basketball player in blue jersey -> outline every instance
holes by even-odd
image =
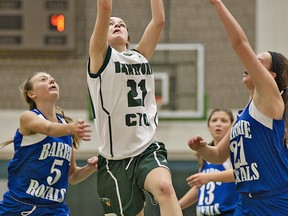
[[[288,209],[288,160],[287,137],[287,122],[285,110],[287,105],[287,89],[288,83],[287,79],[288,65],[288,61],[282,54],[275,52],[264,52],[256,56],[253,51],[243,30],[225,6],[220,0],[210,0],[224,26],[233,48],[246,69],[242,81],[247,88],[250,94],[250,99],[244,110],[238,113],[237,120],[230,131],[216,147],[207,146],[204,140],[198,136],[192,137],[189,142],[189,146],[200,154],[204,159],[214,163],[218,163],[226,160],[230,153],[237,189],[240,193],[240,198],[234,215],[247,215],[251,216],[268,215],[287,215]]]
[[[191,188],[179,201],[181,208],[184,209],[197,202],[197,206],[196,208],[198,216],[212,215],[233,216],[237,202],[239,198],[239,194],[236,190],[231,162],[228,158],[223,164],[213,164],[204,160],[197,154],[199,169],[199,173],[192,175],[187,178],[187,183]],[[230,110],[220,109],[216,108],[211,112],[208,118],[208,128],[213,140],[209,145],[216,146],[228,132],[234,120],[233,114]]]
[[[168,216],[178,216],[182,214],[172,183],[171,176],[166,159],[167,154],[164,144],[157,141],[155,137],[156,128],[158,123],[154,87],[154,77],[152,69],[148,61],[152,56],[158,43],[164,22],[164,10],[162,0],[150,0],[152,18],[145,30],[140,41],[133,50],[128,50],[129,39],[126,23],[118,17],[111,17],[112,7],[112,0],[97,0],[97,15],[94,29],[90,40],[89,51],[89,59],[87,71],[87,79],[99,144],[99,157],[97,178],[98,190],[105,214],[111,216],[144,215],[145,191],[154,196],[155,200],[159,203],[161,215]]]
[[[8,192],[5,193],[2,201],[0,201],[0,216],[50,216],[68,216],[70,211],[65,202],[67,191],[68,183],[75,184],[87,178],[96,171],[98,157],[93,157],[87,160],[88,164],[83,167],[77,167],[74,155],[74,148],[78,148],[80,140],[90,140],[91,131],[88,124],[80,119],[73,123],[70,118],[65,116],[61,109],[61,114],[57,114],[55,104],[59,97],[59,88],[53,77],[47,73],[39,72],[32,76],[23,83],[21,90],[26,101],[29,105],[29,110],[22,113],[20,117],[20,125],[16,132],[14,139],[3,144],[14,143],[14,155],[8,166]]]

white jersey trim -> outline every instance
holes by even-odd
[[[232,165],[230,159],[228,159],[222,164],[225,170],[232,169]]]
[[[47,137],[47,135],[39,134],[37,132],[37,134],[26,136],[23,135],[23,138],[20,146],[28,146],[36,144],[43,140]]]
[[[252,117],[257,121],[263,125],[271,129],[272,131],[273,127],[273,119],[266,116],[259,111],[252,100],[252,102],[250,104],[249,109],[249,113],[251,116]]]

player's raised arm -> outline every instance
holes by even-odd
[[[149,60],[153,54],[157,45],[158,41],[159,41],[163,26],[165,21],[165,17],[164,8],[162,0],[150,0],[151,8],[152,18],[150,22],[147,26],[139,43],[137,44],[136,49],[137,50]]]
[[[97,73],[99,69],[102,65],[104,61],[107,50],[108,45],[107,43],[107,39],[110,22],[110,18],[112,11],[112,0],[97,0],[97,12],[95,24],[90,40],[89,46],[90,66],[90,73]]]

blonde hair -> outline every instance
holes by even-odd
[[[13,139],[9,139],[11,140],[8,140],[4,142],[0,143],[0,147],[1,149],[10,144],[13,143]]]
[[[33,84],[31,81],[31,79],[35,76],[40,73],[46,73],[44,72],[36,72],[22,83],[19,87],[20,93],[21,91],[22,96],[26,102],[29,106],[29,110],[36,109],[37,107],[35,102],[28,96],[28,92],[32,90],[33,88]],[[55,106],[56,114],[60,115],[68,124],[74,121],[70,118],[71,117],[65,116],[63,109],[59,107]],[[72,134],[73,143],[73,147],[76,149],[78,149],[81,141],[79,137]],[[12,143],[13,143],[13,139],[12,139],[1,143],[0,144],[0,148],[2,148]]]

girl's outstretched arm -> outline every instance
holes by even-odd
[[[107,41],[108,31],[110,23],[110,19],[112,11],[112,0],[97,0],[97,11],[95,23],[93,31],[90,40],[89,46],[90,66],[90,72],[93,73],[97,73],[104,61],[106,53],[108,46]]]
[[[219,172],[199,173],[195,173],[197,174],[192,175],[186,179],[187,183],[190,187],[192,187],[194,186],[198,188],[207,183],[211,181],[214,182],[233,182],[235,181],[232,169],[229,169]]]
[[[57,137],[66,135],[71,134],[73,134],[83,140],[88,141],[91,139],[91,134],[92,130],[90,129],[90,125],[85,123],[84,120],[79,119],[77,121],[65,124],[60,123],[56,122],[52,122],[45,119],[39,118],[38,115],[33,112],[29,111],[26,111],[21,114],[20,119],[20,125],[19,130],[21,134],[26,135],[30,135],[36,133]]]
[[[231,45],[241,61],[252,80],[253,81],[254,89],[250,96],[253,100],[257,108],[264,114],[272,118],[277,119],[281,119],[283,115],[284,109],[284,104],[276,83],[272,74],[266,69],[270,66],[264,66],[260,61],[262,60],[257,57],[252,48],[245,33],[242,28],[237,21],[226,7],[221,0],[209,0],[214,7],[224,27],[231,44]]]
[[[188,191],[179,201],[180,206],[182,210],[187,208],[197,202],[198,198],[198,189],[195,187],[193,187],[188,190]]]
[[[152,18],[150,22],[147,26],[140,41],[137,45],[135,49],[137,50],[149,60],[152,56],[154,52],[161,35],[162,29],[165,21],[165,17],[164,8],[162,0],[150,0],[151,8]]]
[[[94,173],[98,169],[97,166],[98,158],[99,157],[95,156],[92,157],[87,160],[87,165],[80,167],[77,166],[75,158],[75,153],[73,148],[70,167],[69,172],[69,179],[68,179],[70,184],[74,185],[86,179]]]
[[[213,146],[207,145],[207,142],[200,136],[195,136],[191,137],[188,141],[188,146],[193,150],[198,152],[203,159],[209,162],[216,164],[220,164],[225,162],[229,157],[230,150],[229,149],[229,137],[230,133],[228,132],[224,137],[217,145],[218,146]]]

